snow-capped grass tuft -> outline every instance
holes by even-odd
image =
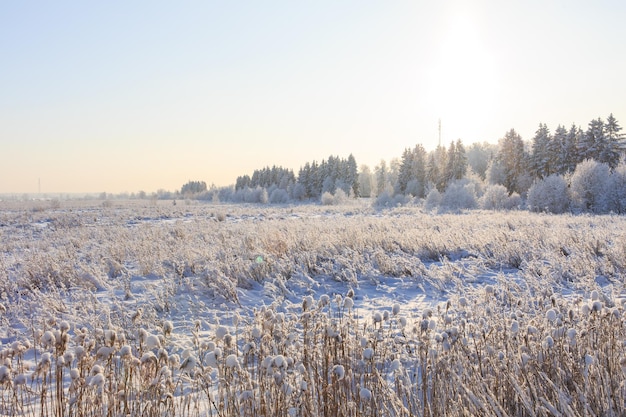
[[[371,401],[372,399],[372,393],[369,389],[365,388],[361,388],[359,391],[359,397],[361,401]]]
[[[378,324],[382,322],[383,318],[382,314],[379,312],[377,311],[373,313],[372,318],[374,324]]]
[[[229,368],[234,369],[239,367],[239,363],[236,355],[232,354],[226,357],[225,365]]]
[[[363,357],[365,360],[369,360],[373,359],[374,355],[374,350],[371,348],[365,348],[363,352]]]
[[[224,326],[220,326],[216,329],[215,334],[215,336],[218,341],[223,340],[225,336],[229,334],[229,333],[228,329]]]
[[[597,300],[593,301],[591,309],[592,312],[597,313],[601,312],[603,308],[603,304],[601,301]]]
[[[162,325],[164,335],[167,336],[171,335],[172,331],[174,330],[174,326],[171,320],[165,320],[163,323],[163,327]]]
[[[332,373],[338,380],[342,380],[345,376],[345,369],[343,365],[334,365],[332,369]]]

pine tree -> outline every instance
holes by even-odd
[[[427,170],[426,176],[429,183],[435,186],[436,189],[440,192],[438,184],[439,184],[440,178],[439,164],[438,163],[436,152],[431,152],[428,157]]]
[[[446,173],[446,169],[448,156],[446,148],[442,146],[438,146],[431,154],[428,164],[427,173],[428,181],[432,183],[436,187],[439,192],[444,192],[447,185]]]
[[[558,125],[552,138],[548,146],[548,152],[550,156],[550,170],[549,175],[556,173],[563,174],[567,172],[566,163],[566,148],[568,133],[566,128],[562,125]]]
[[[409,148],[405,148],[402,155],[399,172],[397,186],[397,193],[402,194],[406,194],[407,184],[411,181],[412,177],[412,173],[413,155]]]
[[[373,187],[372,180],[372,173],[368,165],[361,165],[359,171],[358,177],[359,185],[360,196],[367,197],[371,197],[373,192],[372,185]]]
[[[537,178],[543,178],[549,174],[550,170],[550,160],[551,160],[548,149],[551,138],[549,130],[546,124],[540,123],[538,128],[532,141],[532,149],[530,157],[530,169],[532,174]]]
[[[426,152],[423,145],[419,144],[414,147],[412,154],[413,154],[411,169],[413,186],[408,186],[412,184],[407,184],[409,194],[421,198],[425,197],[426,181]]]
[[[603,154],[605,146],[604,129],[604,123],[600,117],[591,121],[585,134],[579,142],[579,155],[582,156],[582,160],[592,159],[600,162],[601,155]]]
[[[566,172],[570,173],[574,171],[577,165],[585,159],[584,155],[581,151],[582,145],[580,145],[584,137],[584,133],[580,127],[572,124],[567,136],[564,148],[565,157],[564,160],[564,164],[566,168]]]
[[[358,171],[357,164],[355,157],[351,153],[347,160],[347,174],[346,181],[350,186],[352,190],[354,197],[356,198],[360,197],[360,188]]]
[[[376,192],[376,196],[381,195],[385,189],[387,185],[388,175],[388,169],[385,160],[381,160],[379,164],[375,169],[377,188]]]
[[[467,167],[467,158],[465,150],[461,140],[459,138],[456,143],[452,142],[450,145],[448,152],[447,171],[446,176],[448,183],[451,181],[461,179],[466,175]]]
[[[601,162],[607,163],[612,171],[617,167],[621,158],[626,150],[626,145],[624,142],[624,135],[620,133],[622,129],[615,118],[612,113],[611,113],[607,119],[604,132],[605,136],[606,146],[602,155],[601,156]]]

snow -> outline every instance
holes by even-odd
[[[592,318],[609,308],[624,309],[623,250],[626,246],[624,219],[617,217],[558,217],[527,213],[434,215],[404,208],[379,211],[363,206],[336,207],[298,206],[275,207],[208,205],[137,207],[123,204],[118,207],[66,207],[47,212],[2,211],[0,234],[0,260],[5,276],[0,292],[0,350],[6,363],[0,366],[0,382],[11,379],[16,386],[46,373],[52,364],[67,364],[64,386],[86,377],[87,384],[101,394],[107,388],[111,361],[137,361],[137,372],[157,384],[168,380],[167,372],[181,372],[178,395],[192,388],[183,382],[201,374],[213,381],[241,372],[262,349],[267,355],[257,363],[291,395],[312,389],[311,366],[295,367],[297,346],[304,344],[306,320],[321,320],[327,337],[340,344],[348,322],[358,334],[359,352],[354,355],[385,369],[393,382],[409,374],[404,356],[384,357],[385,350],[376,348],[380,338],[390,337],[402,352],[421,351],[424,335],[433,335],[425,351],[431,361],[453,350],[459,337],[459,324],[476,320],[476,332],[489,331],[490,319],[500,307],[514,314],[514,307],[505,305],[507,298],[522,292],[537,298],[525,300],[543,320],[514,315],[501,319],[511,337],[533,337],[545,351],[559,347],[564,336],[574,346],[582,336],[575,322],[561,323],[568,315],[558,303],[579,303],[577,314]],[[366,363],[352,368],[348,363],[330,363],[327,372],[330,383],[366,374]],[[354,394],[363,401],[370,401],[381,392],[368,385]],[[240,401],[256,401],[258,391],[251,384],[237,394]],[[528,367],[538,358],[526,351],[519,353],[521,364]],[[78,367],[92,353],[96,360],[85,375]],[[62,363],[52,356],[62,345],[67,351]],[[591,353],[579,361],[589,367],[597,362]],[[563,327],[562,335],[546,331],[551,325]],[[15,356],[21,356],[20,369],[13,369]],[[567,257],[561,250],[564,244],[570,245]],[[229,213],[222,222],[215,213]],[[533,311],[523,304],[524,315]]]

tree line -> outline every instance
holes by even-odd
[[[405,204],[410,201],[428,204],[450,204],[454,206],[478,206],[478,199],[483,198],[485,205],[493,205],[495,189],[500,199],[525,203],[531,187],[549,178],[560,176],[568,187],[577,168],[588,160],[606,167],[607,175],[612,175],[624,165],[625,145],[621,126],[611,113],[606,120],[599,118],[591,120],[585,130],[574,124],[569,129],[559,124],[553,134],[545,123],[540,123],[531,141],[526,141],[512,128],[496,144],[476,143],[466,147],[460,139],[452,142],[446,147],[440,146],[429,152],[420,144],[405,149],[400,157],[388,161],[382,160],[373,170],[365,164],[359,167],[352,153],[346,158],[331,156],[324,160],[308,162],[298,170],[297,177],[291,169],[276,166],[257,169],[252,174],[237,177],[234,187],[203,189],[201,195],[211,194],[213,200],[240,202],[285,203],[296,201],[334,201],[328,197],[339,195],[343,198],[372,197],[378,205]],[[181,194],[185,195],[203,184],[191,181],[181,188]],[[500,186],[491,189],[487,198],[484,194],[490,186]]]

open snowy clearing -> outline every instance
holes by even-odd
[[[279,207],[135,201],[106,204],[99,202],[26,203],[0,202],[0,270],[1,322],[0,414],[34,415],[110,415],[430,415],[445,412],[450,415],[483,414],[488,415],[623,414],[626,371],[624,310],[626,258],[626,220],[619,216],[553,216],[514,212],[468,212],[436,215],[409,207],[379,211],[359,202],[342,208],[300,205]],[[597,389],[585,385],[591,378],[602,385]]]

